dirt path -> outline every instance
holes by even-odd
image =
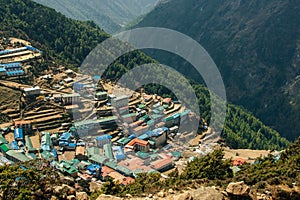
[[[224,158],[228,159],[230,158],[234,159],[238,158],[242,158],[246,160],[248,162],[252,162],[257,158],[261,156],[266,156],[271,152],[267,150],[259,150],[241,149],[225,149],[224,151],[225,153]]]

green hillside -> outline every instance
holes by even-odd
[[[37,4],[29,0],[0,0],[0,16],[1,36],[18,37],[28,39],[45,51],[45,60],[49,62],[55,61],[67,66],[78,67],[90,51],[100,42],[110,36],[97,27],[94,23],[88,22],[81,22],[70,19],[58,13],[54,10]],[[274,149],[285,148],[288,142],[284,139],[275,131],[267,127],[247,111],[233,105],[229,105],[228,116],[223,134],[226,141],[229,145],[235,148]],[[121,57],[108,69],[104,75],[105,78],[114,79],[121,77],[127,71],[135,66],[155,61],[139,51],[135,51]],[[209,123],[210,113],[210,105],[208,91],[204,86],[197,84],[192,84],[199,98],[200,110],[202,115]],[[148,91],[158,93],[165,96],[169,91],[161,90],[159,91],[154,87]]]
[[[198,41],[210,54],[219,68],[224,80],[229,101],[243,106],[260,118],[268,125],[277,130],[284,136],[292,140],[300,135],[300,99],[298,94],[300,89],[299,85],[300,63],[299,57],[300,45],[300,15],[300,5],[298,1],[292,0],[265,1],[257,0],[240,1],[236,0],[229,1],[211,0],[170,0],[163,1],[151,12],[141,20],[137,27],[145,27],[149,26],[170,28],[186,34]],[[149,55],[162,62],[174,67],[200,83],[200,77],[194,75],[194,71],[186,70],[189,64],[169,54],[150,52],[148,50]]]

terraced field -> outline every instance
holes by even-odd
[[[1,123],[8,122],[10,117],[14,117],[18,118],[19,116],[19,105],[21,92],[6,87],[0,86],[0,114],[1,112],[0,121]]]

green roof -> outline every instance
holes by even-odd
[[[102,92],[97,92],[96,95],[107,95],[107,92],[106,92],[100,91]]]
[[[100,163],[102,165],[106,163],[109,159],[106,157],[99,155],[92,155],[89,159],[89,161],[96,162],[96,163]]]
[[[27,134],[25,137],[26,148],[27,146],[28,149],[32,149],[33,147],[31,140]]]
[[[181,113],[180,114],[181,118],[182,117],[190,113],[192,111],[190,110],[186,110]]]
[[[140,104],[139,107],[140,109],[144,109],[146,107],[145,104]]]
[[[132,173],[132,171],[126,167],[125,166],[117,165],[116,170],[120,172],[125,175],[130,176]]]
[[[154,122],[154,120],[149,120],[147,123],[147,125],[152,125]]]
[[[181,156],[181,152],[177,151],[175,151],[171,154],[174,156],[180,158]]]
[[[122,115],[122,119],[123,118],[136,117],[136,114],[134,113],[128,113],[130,114]]]
[[[42,158],[47,160],[51,158],[54,158],[52,154],[48,151],[44,151],[41,153],[40,154]]]
[[[155,159],[159,157],[158,156],[157,154],[151,154],[150,157],[151,159]]]
[[[6,154],[12,157],[21,162],[23,162],[30,161],[31,159],[22,153],[14,150],[10,150],[6,152]]]
[[[158,114],[155,114],[151,115],[151,117],[154,121],[155,120],[162,117],[163,116]]]
[[[171,116],[169,117],[167,117],[163,120],[166,122],[173,120],[173,117]]]
[[[74,159],[69,162],[71,165],[77,165],[81,162],[77,159]]]
[[[131,139],[126,137],[120,139],[116,142],[124,146],[131,141]]]
[[[109,158],[110,159],[114,159],[114,156],[112,152],[112,148],[111,144],[106,144],[103,146],[103,150],[104,156]]]
[[[139,119],[142,120],[144,121],[149,118],[149,115],[144,115],[144,116]]]
[[[159,110],[155,109],[151,111],[155,114],[158,114],[163,113]]]
[[[7,144],[4,144],[0,145],[1,150],[4,152],[8,152],[10,149],[8,145]]]
[[[152,146],[156,145],[155,144],[155,142],[151,140],[148,140],[149,144]]]
[[[86,148],[86,151],[88,156],[93,155],[99,155],[100,153],[100,148],[93,146],[92,147]]]
[[[105,164],[106,166],[111,168],[115,170],[116,170],[117,166],[117,163],[113,161],[110,161]]]
[[[69,174],[73,174],[78,172],[78,170],[67,162],[65,161],[61,161],[59,165],[61,166],[62,164],[62,171],[67,173]]]
[[[162,111],[165,109],[163,108],[165,107],[161,106],[156,109]]]
[[[145,153],[145,152],[138,151],[136,154],[143,159],[147,159],[149,157],[149,153]]]
[[[0,134],[0,145],[3,144],[7,144],[8,142],[5,138],[5,136],[4,138],[2,134]]]

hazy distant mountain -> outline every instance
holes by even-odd
[[[269,125],[278,130],[289,139],[293,139],[300,135],[300,98],[299,94],[300,88],[300,5],[298,0],[278,0],[274,1],[262,0],[169,0],[162,2],[139,23],[137,27],[150,26],[166,27],[185,33],[200,42],[208,51],[218,66],[223,76],[230,101],[244,106]],[[184,69],[186,63],[180,62],[171,55],[161,55],[155,57],[176,68]],[[191,72],[189,76],[195,78]]]
[[[33,0],[42,4],[55,9],[68,17],[80,20],[91,20],[93,21],[106,31],[110,33],[113,33],[117,31],[123,26],[134,20],[138,17],[150,11],[156,4],[159,0]]]

